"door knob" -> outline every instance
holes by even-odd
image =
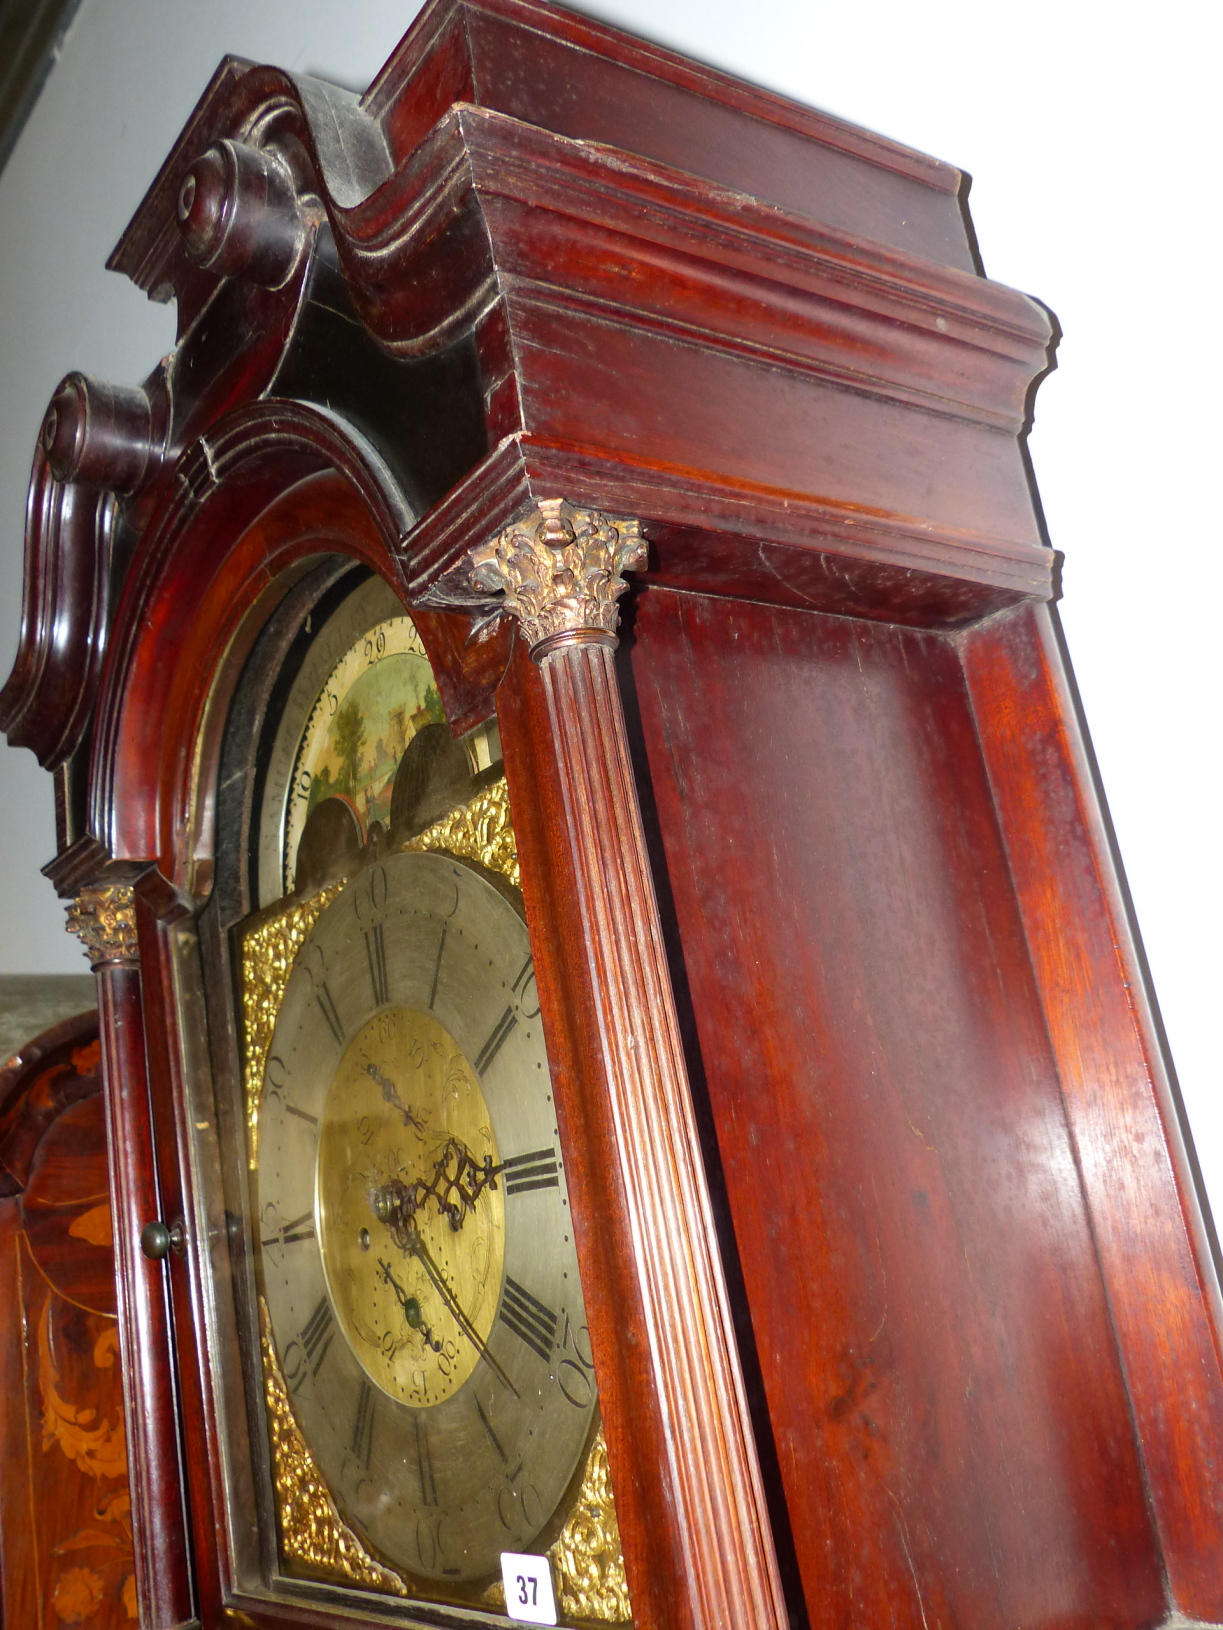
[[[155,1220],[146,1224],[141,1231],[140,1242],[142,1252],[151,1260],[162,1261],[172,1249],[181,1256],[185,1250],[185,1231],[181,1220],[169,1226],[161,1220]]]

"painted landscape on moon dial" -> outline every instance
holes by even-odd
[[[388,823],[394,776],[408,741],[428,722],[445,722],[439,696],[425,659],[409,652],[387,655],[360,674],[341,699],[303,766],[310,771],[311,781],[306,816],[326,797],[343,796],[354,806],[366,832],[374,820]]]

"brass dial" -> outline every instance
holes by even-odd
[[[529,1550],[557,1516],[589,1438],[597,1402],[526,924],[491,881],[448,855],[402,852],[364,870],[323,910],[296,959],[274,1029],[264,1079],[254,1188],[261,1277],[274,1343],[303,1435],[339,1506],[372,1548],[406,1571],[432,1581],[476,1581],[496,1575],[502,1550]]]
[[[421,1406],[439,1403],[462,1387],[487,1349],[502,1279],[505,1224],[505,1186],[487,1174],[501,1172],[489,1112],[473,1068],[451,1035],[428,1013],[392,1006],[372,1015],[349,1043],[326,1098],[317,1144],[319,1230],[328,1285],[342,1331],[370,1379],[395,1401]],[[411,1228],[396,1227],[395,1204],[412,1206]]]

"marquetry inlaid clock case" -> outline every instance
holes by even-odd
[[[597,1376],[599,1399],[568,1494],[523,1542],[558,1559],[561,1523],[596,1526],[594,1572],[616,1597],[562,1602],[567,1621],[624,1622],[643,1630],[780,1630],[782,1625],[1032,1630],[1223,1618],[1223,1380],[1218,1288],[1052,614],[1057,561],[1040,536],[1022,445],[1051,325],[1034,302],[985,280],[975,266],[958,174],[945,166],[538,0],[434,0],[364,96],[230,58],[218,70],[110,261],[154,299],[176,301],[175,351],[142,386],[69,377],[55,395],[34,456],[24,612],[15,672],[0,698],[9,741],[30,746],[57,778],[59,853],[48,869],[89,948],[98,982],[136,1586],[143,1626],[497,1622],[496,1579],[451,1588],[356,1509],[295,1386],[358,1349],[379,1364],[373,1334],[335,1332],[342,1295],[278,1328],[267,1253],[314,1232],[282,1211],[262,1224],[242,1195],[290,1136],[278,1119],[330,1027],[357,1083],[326,1095],[327,1064],[307,1123],[362,1091],[378,1124],[426,1140],[421,1102],[399,1098],[397,1023],[424,1048],[439,985],[395,996],[399,968],[424,955],[419,903],[444,872],[521,949],[502,1021],[447,1065],[464,1076],[469,1126],[423,1176],[418,1156],[387,1154],[359,1247],[394,1237],[362,1282],[405,1322],[392,1345],[484,1377],[475,1412],[501,1448],[490,1400]],[[315,641],[333,606],[366,592],[436,686],[389,713],[374,758],[416,766],[358,794],[352,721],[330,764],[332,833],[295,871],[277,824],[333,673]],[[570,1208],[578,1335],[494,1254],[528,1250],[533,1184]],[[491,1059],[536,1022],[545,1147],[501,1148]],[[363,934],[373,985],[360,1015],[344,1017],[326,986],[327,958]],[[432,1522],[458,1460],[419,1461],[406,1497]],[[459,1241],[441,1270],[421,1234],[429,1200]],[[299,724],[283,725],[295,674],[315,671]],[[370,1392],[362,1379],[351,1446],[368,1456]],[[512,1370],[493,1307],[526,1344]]]

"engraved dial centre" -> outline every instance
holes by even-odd
[[[327,1094],[319,1131],[317,1178],[320,1241],[332,1300],[345,1335],[369,1379],[395,1401],[419,1408],[437,1405],[457,1392],[486,1353],[503,1280],[505,1193],[497,1178],[498,1153],[486,1103],[473,1068],[448,1031],[432,1016],[408,1007],[387,1007],[370,1017],[348,1044]]]

